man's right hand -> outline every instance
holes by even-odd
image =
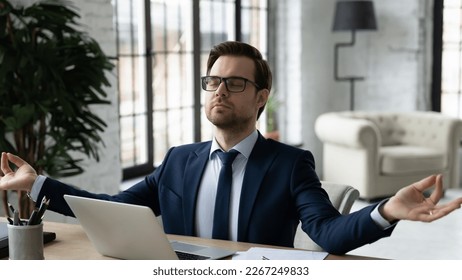
[[[9,153],[2,152],[1,159],[1,163],[0,167],[2,172],[3,172],[3,176],[0,175],[0,190],[17,190],[30,191],[34,182],[38,176],[36,171],[25,161],[19,157]],[[9,164],[9,162],[13,163],[17,167],[16,172],[12,170]]]

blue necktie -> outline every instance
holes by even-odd
[[[213,226],[212,238],[216,239],[220,239],[227,240],[229,232],[229,215],[230,195],[232,184],[232,164],[239,152],[235,150],[231,150],[228,152],[223,152],[219,150],[217,153],[222,162],[222,166],[220,171],[218,183],[217,192],[215,203]]]

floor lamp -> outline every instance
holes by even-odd
[[[357,30],[376,30],[377,26],[374,12],[373,1],[337,1],[336,6],[333,28],[333,31],[351,31],[351,42],[339,43],[335,44],[334,59],[334,77],[336,81],[350,81],[350,109],[354,111],[354,105],[355,101],[354,98],[355,90],[354,86],[356,81],[364,80],[364,77],[356,76],[348,76],[340,77],[338,73],[338,56],[339,48],[343,47],[352,46],[355,44],[355,36]]]

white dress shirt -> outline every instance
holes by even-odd
[[[213,220],[215,204],[215,200],[220,170],[222,165],[221,161],[215,152],[221,149],[215,138],[212,141],[209,159],[202,177],[198,193],[195,217],[196,233],[199,237],[208,238],[212,238]],[[251,152],[258,138],[258,134],[256,130],[247,137],[232,148],[239,152],[232,165],[233,172],[232,183],[232,188],[230,198],[230,217],[229,236],[230,240],[237,241],[237,237],[239,205],[243,179],[247,162]]]

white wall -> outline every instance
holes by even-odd
[[[337,42],[350,42],[351,32],[332,32],[332,26],[336,0],[289,0],[271,2],[276,7],[277,19],[274,26],[280,36],[277,42],[277,60],[275,72],[275,90],[281,100],[281,113],[287,127],[281,129],[283,142],[296,143],[300,139],[306,149],[311,150],[315,156],[318,174],[322,175],[322,145],[314,133],[314,124],[316,117],[325,112],[346,110],[350,110],[350,86],[348,82],[335,82],[334,77],[334,47]],[[374,5],[378,27],[378,31],[357,31],[356,36],[356,46],[341,48],[339,54],[339,72],[341,76],[364,76],[366,80],[355,83],[355,110],[390,110],[409,111],[430,109],[430,90],[432,23],[432,0],[393,0],[381,1],[375,0]],[[301,111],[299,120],[293,113]],[[300,100],[293,95],[299,95]]]

